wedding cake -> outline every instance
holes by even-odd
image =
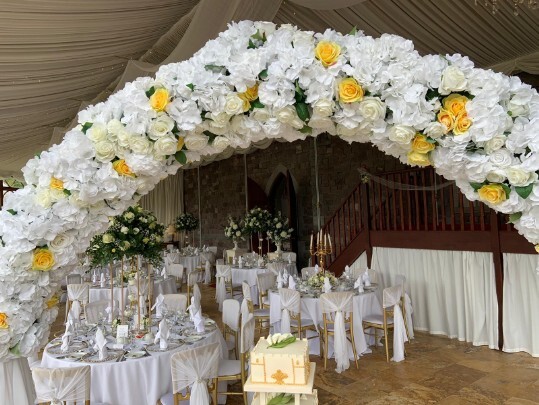
[[[269,343],[266,339],[261,338],[250,355],[251,382],[256,383],[275,384],[284,385],[304,385],[308,382],[310,370],[308,341],[305,339],[302,340],[298,339],[293,343],[281,348],[268,347]]]

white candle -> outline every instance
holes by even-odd
[[[310,244],[310,248],[312,251],[313,247],[313,235],[311,232]]]
[[[332,244],[331,237],[329,234],[329,244],[331,250],[332,248]]]

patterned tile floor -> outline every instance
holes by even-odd
[[[359,358],[359,370],[352,364],[346,372],[339,374],[334,371],[335,364],[333,359],[328,361],[328,368],[324,371],[323,362],[318,356],[311,356],[311,361],[317,362],[317,373],[314,386],[318,389],[319,403],[325,405],[374,404],[479,404],[483,405],[498,404],[539,404],[539,360],[524,353],[507,354],[484,347],[477,347],[451,339],[416,332],[416,338],[406,346],[407,354],[406,360],[400,363],[386,363],[384,348],[375,349],[373,353]],[[220,323],[221,315],[214,300],[215,288],[201,286],[203,297],[202,304],[204,312]],[[59,316],[52,329],[52,334],[63,331],[63,305]],[[241,397],[230,396],[226,404],[243,404]]]

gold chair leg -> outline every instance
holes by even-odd
[[[389,364],[389,355],[388,338],[388,331],[387,327],[384,327],[385,344],[386,358],[386,359]]]
[[[358,366],[358,357],[356,348],[355,343],[353,328],[353,325],[350,325],[351,342],[353,350],[355,363],[356,364],[356,368],[360,368]]]
[[[329,340],[327,331],[325,328],[324,333],[324,348],[325,346],[324,355],[324,367],[326,370],[327,366],[328,348],[328,340]]]
[[[175,393],[174,395],[173,393],[174,405],[179,405],[179,399],[177,393]]]
[[[213,404],[216,405],[218,404],[218,379],[216,378],[214,379],[213,380],[213,387],[212,394]]]
[[[322,358],[323,354],[323,344],[322,344],[323,342],[322,333],[319,332],[319,337],[320,353],[320,358]]]

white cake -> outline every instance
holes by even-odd
[[[306,339],[300,340],[299,339],[283,348],[274,348],[268,347],[268,343],[265,338],[261,338],[250,355],[251,373],[251,381],[254,383],[277,384],[282,385],[304,385],[308,383],[310,368],[308,343]]]

